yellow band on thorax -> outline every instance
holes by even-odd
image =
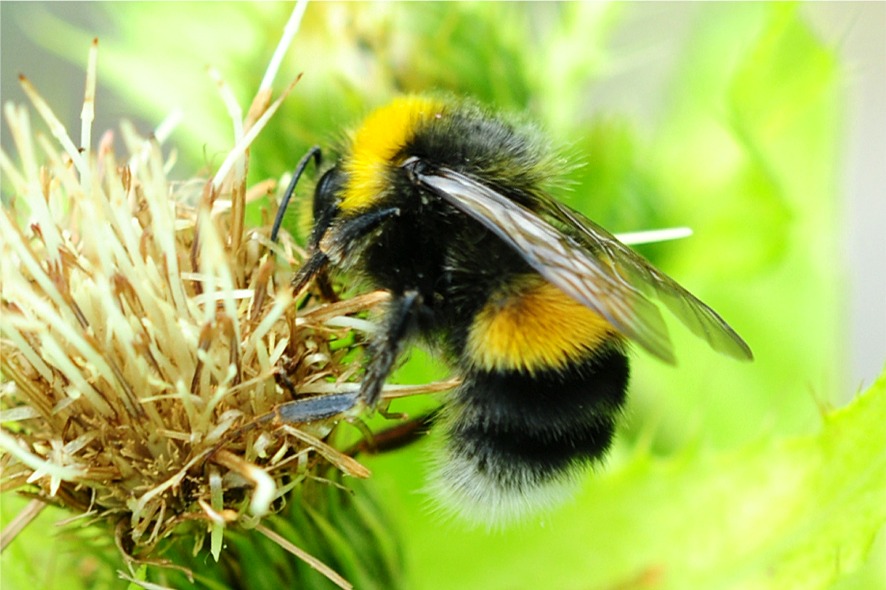
[[[370,114],[353,135],[350,157],[346,161],[344,169],[347,179],[340,204],[342,212],[358,211],[371,205],[382,195],[388,185],[386,176],[396,154],[413,135],[417,126],[425,121],[441,115],[443,106],[441,102],[426,97],[409,96],[400,98]]]

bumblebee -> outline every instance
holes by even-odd
[[[407,96],[373,112],[352,135],[342,157],[320,177],[313,196],[314,225],[308,242],[308,258],[292,282],[297,291],[328,266],[358,275],[372,287],[386,290],[392,296],[368,349],[365,373],[358,394],[340,397],[343,403],[377,407],[384,382],[407,343],[417,338],[429,344],[461,376],[461,384],[450,394],[436,423],[444,442],[433,468],[432,487],[443,507],[474,520],[501,522],[555,502],[568,493],[582,467],[601,459],[612,442],[616,421],[624,405],[629,376],[628,343],[633,342],[668,363],[675,362],[659,302],[715,350],[740,359],[752,359],[750,348],[717,313],[591,220],[555,200],[559,160],[533,126],[516,123],[469,101]]]

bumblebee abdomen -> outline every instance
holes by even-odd
[[[602,316],[574,300],[534,272],[502,272],[495,287],[484,286],[481,303],[462,316],[466,322],[451,347],[463,381],[446,406],[440,426],[444,434],[444,444],[433,479],[435,491],[443,506],[481,522],[502,522],[557,502],[567,495],[581,466],[602,458],[612,442],[616,421],[625,400],[629,371],[623,338]]]
[[[465,373],[462,385],[454,393],[441,422],[445,443],[433,478],[435,490],[443,506],[481,521],[500,522],[519,517],[528,512],[559,502],[574,482],[574,477],[583,465],[601,459],[611,443],[616,421],[624,402],[629,372],[627,359],[619,340],[610,340],[559,367],[536,370],[532,373],[520,370],[475,370]]]

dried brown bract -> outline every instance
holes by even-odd
[[[367,477],[367,470],[323,441],[344,415],[303,423],[283,423],[277,409],[301,397],[339,391],[356,378],[354,364],[345,359],[361,341],[367,322],[355,316],[384,299],[379,293],[327,305],[316,298],[299,310],[288,279],[303,254],[285,233],[279,243],[269,242],[269,227],[244,228],[243,215],[248,199],[267,195],[269,183],[246,187],[246,147],[277,106],[260,91],[262,107],[250,110],[241,136],[215,178],[172,183],[167,176],[172,160],[162,149],[165,125],[146,139],[124,124],[121,135],[129,156],[119,158],[120,137],[107,133],[94,150],[89,148],[95,79],[95,45],[87,85],[80,150],[26,78],[21,83],[54,137],[33,131],[26,108],[6,104],[4,113],[18,152],[17,164],[4,153],[0,162],[6,183],[0,216],[2,391],[0,399],[0,490],[25,492],[42,503],[53,503],[112,525],[124,554],[147,558],[156,545],[186,521],[204,521],[216,559],[221,550],[223,529],[237,522],[252,527],[281,504],[283,495],[329,464],[351,476]]]

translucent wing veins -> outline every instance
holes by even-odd
[[[666,326],[658,308],[648,297],[655,296],[695,334],[709,343],[715,350],[740,359],[752,359],[752,354],[748,346],[719,315],[673,280],[656,269],[599,225],[552,199],[540,199],[537,213],[468,176],[445,168],[429,172],[415,167],[410,171],[419,182],[457,208],[482,224],[521,255],[532,268],[571,297],[602,315],[620,332],[666,362],[674,363],[675,359]],[[568,228],[568,232],[559,231],[546,217]]]

